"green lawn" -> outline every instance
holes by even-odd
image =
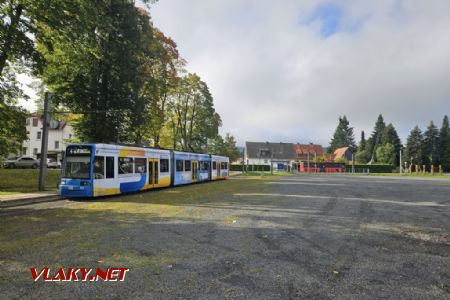
[[[272,176],[271,172],[269,171],[252,171],[254,172],[249,171],[251,172],[246,172],[242,175],[247,176]],[[273,176],[291,176],[295,174],[288,172],[273,172]]]
[[[38,190],[39,169],[0,169],[0,194],[12,194],[22,192],[34,192]],[[60,177],[60,170],[48,169],[46,171],[46,179],[45,181],[47,190],[56,190]]]

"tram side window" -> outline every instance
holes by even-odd
[[[191,171],[191,160],[185,160],[185,171]]]
[[[201,171],[207,171],[209,168],[209,162],[203,161],[205,162],[201,162]]]
[[[146,173],[146,159],[144,158],[135,158],[135,173]]]
[[[160,173],[165,173],[169,172],[169,160],[167,159],[160,159]]]
[[[104,177],[104,156],[95,156],[94,161],[94,179],[103,179]]]
[[[132,174],[133,172],[133,158],[129,157],[119,157],[119,174]]]
[[[114,178],[114,157],[106,157],[106,178]]]
[[[227,164],[228,166],[228,163],[226,162],[222,162],[221,165],[221,169],[223,170],[227,170],[228,168]]]
[[[213,163],[213,168],[211,169],[216,170],[217,168],[217,163],[215,160]]]
[[[183,160],[177,160],[176,163],[176,171],[179,172],[183,172]]]

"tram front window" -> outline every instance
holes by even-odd
[[[70,156],[72,157],[67,157],[66,160],[64,172],[64,178],[83,179],[90,179],[90,157],[86,156]]]

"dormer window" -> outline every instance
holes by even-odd
[[[259,156],[262,157],[270,157],[270,150],[266,148],[262,148],[260,149],[259,150]]]

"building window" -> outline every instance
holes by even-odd
[[[167,159],[161,159],[160,162],[160,173],[165,173],[169,172],[169,160]]]
[[[59,141],[55,141],[55,149],[59,149]]]
[[[72,139],[72,134],[69,134],[69,140]]]
[[[267,165],[268,161],[269,160],[264,160],[264,164],[265,162]]]
[[[185,160],[185,171],[191,171],[191,160]]]
[[[41,133],[42,135],[41,131],[38,131],[37,134],[37,139],[41,139]]]
[[[176,171],[179,172],[183,172],[183,160],[177,160],[176,163]]]
[[[33,148],[33,155],[37,155],[37,153],[38,149],[37,148]]]
[[[26,126],[29,126],[30,124],[30,118],[27,118],[26,121]]]
[[[23,147],[22,151],[22,155],[26,155],[27,147]]]
[[[260,157],[269,157],[270,155],[270,150],[268,149],[259,149],[259,153]]]
[[[35,127],[39,126],[38,125],[38,118],[33,118],[32,126]]]

